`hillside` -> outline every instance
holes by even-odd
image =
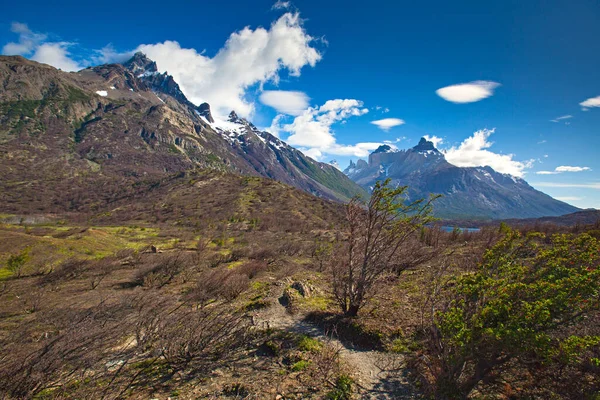
[[[113,64],[90,68],[74,73],[68,73],[19,57],[0,57],[0,74],[3,84],[0,88],[0,168],[4,173],[0,189],[5,212],[77,210],[81,203],[96,197],[111,201],[122,196],[121,190],[137,182],[197,168],[270,178],[296,187],[323,198],[343,201],[365,192],[332,166],[314,161],[268,133],[260,131],[253,125],[232,112],[228,120],[215,123],[206,104],[196,107],[188,101],[170,76],[155,72],[155,64],[139,53],[125,65]]]

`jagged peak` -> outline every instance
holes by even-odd
[[[384,144],[385,145],[381,145],[371,154],[384,153],[394,153],[399,151],[394,147]]]
[[[210,107],[211,106],[207,103],[205,102],[201,104],[195,109],[197,110],[199,115],[203,116],[210,123],[214,123],[215,121],[212,115]]]
[[[240,118],[234,110],[232,110],[229,115],[228,117],[228,121],[231,122],[238,123],[242,123],[243,121],[244,120]]]
[[[439,152],[435,147],[433,142],[427,140],[426,138],[422,137],[419,142],[416,146],[411,149],[418,152],[430,151]]]
[[[154,73],[158,72],[158,70],[156,62],[147,57],[144,53],[140,52],[136,52],[130,59],[123,64],[126,68],[135,73],[143,72]]]

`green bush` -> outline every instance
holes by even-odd
[[[29,249],[26,249],[17,255],[11,255],[8,259],[6,263],[7,265],[7,269],[18,278],[21,274],[23,268],[25,264],[29,259]]]
[[[561,234],[548,238],[536,232],[523,238],[520,233],[509,230],[504,239],[486,253],[483,262],[476,272],[458,277],[454,283],[454,299],[447,309],[436,315],[436,338],[432,338],[433,347],[445,349],[438,354],[439,368],[437,379],[438,389],[450,395],[466,396],[479,382],[501,366],[513,360],[530,363],[576,363],[582,361],[581,356],[587,349],[600,343],[600,337],[573,334],[565,329],[586,317],[600,306],[598,291],[600,283],[600,261],[598,240],[586,234],[576,236]]]
[[[311,338],[308,336],[304,335],[299,339],[298,344],[298,349],[301,351],[313,352],[317,352],[321,350],[323,345],[319,340]]]
[[[300,360],[292,365],[291,368],[292,371],[297,372],[301,371],[305,369],[309,366],[310,362],[305,360]]]
[[[336,381],[335,388],[327,394],[326,398],[330,400],[347,400],[351,398],[353,381],[348,375],[340,375]]]

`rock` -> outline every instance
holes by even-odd
[[[296,290],[304,297],[311,297],[313,291],[313,287],[307,283],[296,281],[291,286],[292,288]]]

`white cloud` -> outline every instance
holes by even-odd
[[[562,120],[564,120],[569,119],[574,117],[571,115],[563,115],[565,116],[561,116],[551,120],[549,121],[554,122],[556,123]]]
[[[44,34],[32,32],[25,23],[13,22],[11,25],[11,32],[15,33],[19,35],[18,42],[11,42],[4,45],[2,49],[2,54],[7,55],[29,55],[48,37]]]
[[[55,42],[53,43],[45,43],[36,48],[35,52],[31,57],[32,60],[42,63],[50,65],[65,71],[76,71],[82,69],[83,67],[69,57],[68,47],[72,44],[67,42]]]
[[[384,140],[383,143],[386,144],[391,145],[399,142],[406,139],[406,137],[400,137],[393,140]]]
[[[264,130],[279,138],[280,137],[281,125],[281,120],[286,117],[284,116],[286,115],[278,114],[273,120],[270,126],[271,127],[263,128],[263,130]]]
[[[351,99],[328,100],[325,104],[317,108],[310,107],[302,113],[302,115],[296,117],[292,123],[283,126],[282,129],[292,134],[287,139],[289,144],[310,148],[316,148],[325,149],[334,145],[336,141],[331,128],[334,123],[342,121],[352,116],[357,116],[364,115],[369,110],[362,108],[363,103],[357,100]]]
[[[93,50],[93,53],[89,61],[91,65],[98,65],[112,63],[121,63],[128,60],[134,55],[135,51],[118,52],[112,45],[113,44],[109,44],[99,50]]]
[[[371,124],[373,124],[377,126],[381,129],[385,131],[389,131],[392,127],[399,126],[405,124],[405,121],[401,119],[397,118],[387,118],[379,120],[371,121]]]
[[[454,146],[447,150],[443,151],[448,162],[457,166],[463,167],[489,166],[498,172],[510,174],[514,176],[521,177],[525,174],[524,169],[532,167],[533,161],[516,161],[513,154],[499,154],[488,150],[494,143],[488,141],[489,136],[496,131],[494,130],[483,129],[476,132],[470,137],[466,139],[457,147]]]
[[[10,30],[18,35],[18,42],[10,42],[4,45],[1,52],[6,55],[21,55],[29,57],[33,60],[42,63],[48,64],[66,71],[73,71],[81,69],[81,65],[69,57],[69,53],[68,48],[73,44],[68,42],[53,42],[47,41],[47,35],[41,33],[33,32],[25,23],[13,22]]]
[[[579,201],[584,199],[583,197],[569,196],[557,196],[559,197],[554,197],[555,199],[566,202],[573,201]]]
[[[566,183],[544,182],[538,182],[536,183],[529,183],[533,186],[540,187],[563,188],[577,188],[592,189],[596,189],[600,190],[600,182],[582,183]]]
[[[285,1],[279,0],[272,6],[272,10],[276,10],[287,9],[291,7],[291,2],[289,1]]]
[[[552,171],[537,171],[536,174],[541,175],[550,175],[559,174],[565,172],[578,172],[589,171],[592,169],[588,167],[570,166],[558,166]]]
[[[290,134],[285,141],[296,147],[308,156],[318,160],[322,160],[325,154],[334,155],[365,157],[382,144],[370,142],[345,145],[337,143],[332,126],[337,123],[343,123],[352,116],[361,116],[368,113],[368,109],[363,107],[362,101],[352,99],[337,99],[328,101],[320,107],[309,107],[300,115],[296,116],[291,123],[280,125],[280,116],[277,117],[272,126],[277,125],[276,131],[284,131]]]
[[[570,166],[559,166],[554,169],[558,172],[579,172],[592,170],[588,167]]]
[[[596,97],[590,98],[580,103],[580,106],[582,106],[584,111],[587,111],[588,108],[599,107],[600,107],[600,96],[598,96]]]
[[[434,136],[424,135],[423,137],[428,141],[432,142],[437,149],[438,145],[443,143],[444,142],[443,139],[436,136]]]
[[[453,85],[438,89],[436,94],[446,100],[455,103],[468,103],[480,101],[493,95],[494,91],[500,84],[492,81],[476,81],[472,82]]]
[[[240,31],[232,33],[222,49],[212,58],[199,53],[194,49],[182,48],[178,42],[166,41],[162,43],[141,45],[138,49],[157,62],[158,68],[162,71],[168,71],[180,85],[183,91],[190,100],[197,104],[205,101],[211,104],[211,108],[217,115],[226,116],[232,109],[245,118],[253,113],[253,104],[244,97],[251,86],[272,82],[277,84],[281,70],[287,70],[291,76],[299,76],[302,68],[308,65],[313,66],[321,59],[321,55],[311,44],[316,40],[304,30],[299,13],[285,13],[267,29],[260,27],[253,29],[246,27]]]
[[[296,91],[269,90],[263,92],[260,96],[260,101],[264,104],[274,108],[280,113],[289,115],[298,116],[309,107],[309,97],[304,92]]]

